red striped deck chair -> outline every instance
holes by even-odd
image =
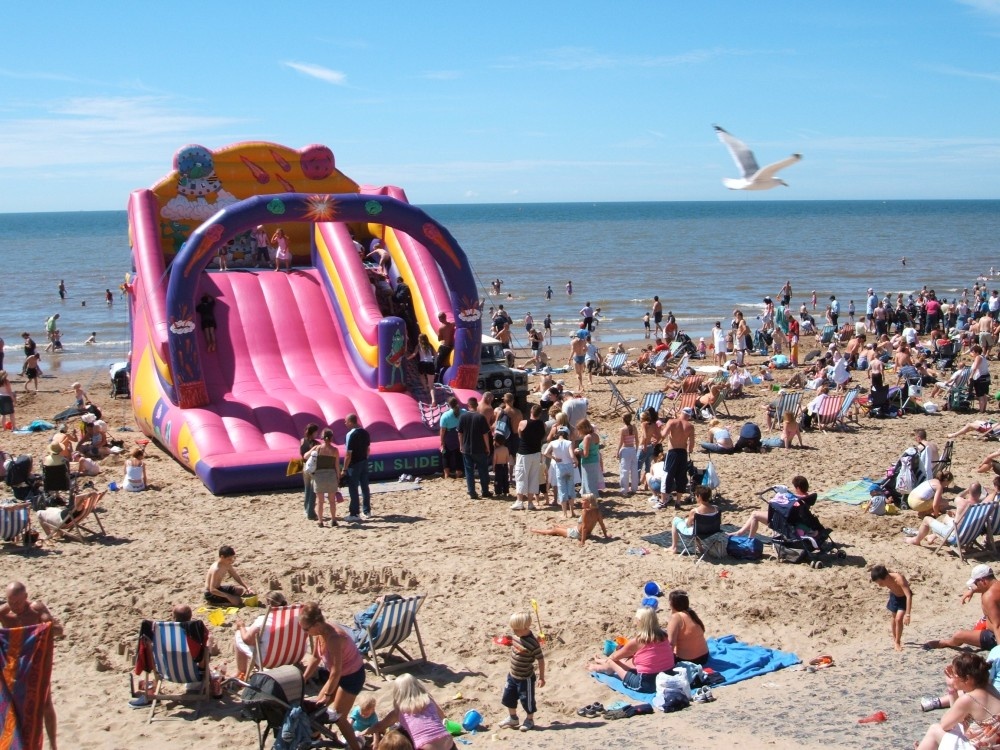
[[[690,375],[685,377],[680,386],[680,391],[682,394],[689,393],[699,393],[704,379],[704,375]]]
[[[697,403],[699,395],[696,391],[695,393],[680,393],[674,402],[673,416],[680,415],[684,408],[692,408],[697,416],[698,410]]]
[[[256,644],[251,646],[254,651],[253,666],[259,670],[297,664],[304,658],[309,638],[308,634],[299,626],[298,617],[304,605],[291,605],[280,607],[272,607],[267,610],[259,639],[264,644],[262,649]]]

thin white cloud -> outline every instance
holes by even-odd
[[[1000,82],[1000,72],[993,72],[973,71],[951,66],[932,66],[927,69],[935,72],[946,75],[998,82]]]
[[[961,4],[990,15],[1000,16],[1000,0],[956,0]]]
[[[55,166],[80,165],[107,165],[162,160],[164,152],[171,153],[181,144],[205,140],[226,142],[225,133],[240,121],[231,118],[194,114],[180,110],[166,97],[141,96],[137,97],[80,97],[52,102],[35,103],[31,108],[32,115],[18,118],[16,112],[2,120],[4,138],[0,140],[0,169],[26,169],[37,170]]]
[[[441,71],[428,71],[420,75],[422,78],[430,80],[455,80],[462,77],[462,72],[451,70],[443,70]]]
[[[302,63],[290,61],[285,61],[281,64],[307,76],[329,83],[336,85],[346,85],[347,81],[347,76],[345,73],[318,65],[309,63]]]
[[[81,82],[79,78],[65,74],[53,73],[49,73],[41,71],[19,71],[0,68],[0,77],[19,80],[34,80],[60,82],[69,82],[74,83]]]
[[[613,55],[582,47],[562,47],[543,51],[535,56],[509,57],[501,59],[492,67],[500,69],[515,69],[536,68],[568,71],[625,68],[663,68],[701,64],[717,58],[769,54],[792,54],[788,51],[755,51],[726,48],[713,48],[687,51],[673,55]]]

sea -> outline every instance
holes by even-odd
[[[673,202],[422,205],[423,209],[451,231],[467,255],[481,289],[485,311],[502,304],[515,320],[515,344],[527,345],[521,321],[529,311],[539,327],[547,313],[553,318],[554,344],[565,343],[580,324],[579,310],[588,302],[602,311],[594,338],[600,343],[637,342],[643,338],[642,318],[656,294],[692,338],[707,336],[716,319],[727,325],[735,308],[743,309],[752,324],[765,296],[776,297],[787,279],[792,283],[794,310],[815,291],[820,319],[831,293],[840,300],[843,319],[850,299],[862,311],[869,286],[881,294],[911,293],[926,286],[949,300],[1000,269],[1000,200],[871,201],[763,201],[750,199],[714,202]],[[9,363],[20,362],[21,331],[28,331],[44,347],[44,320],[58,312],[64,353],[43,355],[43,366],[51,375],[98,368],[125,359],[129,348],[128,311],[118,287],[132,268],[125,211],[0,214],[0,329]],[[502,280],[500,295],[492,295],[491,282]],[[66,284],[66,300],[57,295],[60,279]],[[108,288],[115,298],[111,307],[104,300]],[[83,343],[95,331],[97,344]]]

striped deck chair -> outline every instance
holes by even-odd
[[[623,407],[629,414],[634,414],[631,405],[631,400],[625,397],[613,382],[609,379],[605,378],[611,392],[609,409],[608,414],[618,414]]]
[[[383,672],[412,667],[426,662],[426,654],[417,623],[417,615],[425,598],[422,594],[389,601],[382,601],[359,640],[358,647],[365,659],[370,662],[378,676],[384,677]],[[409,638],[411,632],[415,633],[420,651],[420,659],[412,658],[400,645]],[[397,651],[406,661],[387,664],[385,658]]]
[[[257,643],[253,645],[253,669],[257,670],[270,669],[282,666],[298,664],[305,655],[309,639],[307,632],[298,624],[298,617],[304,605],[268,607],[259,639],[265,641],[265,646],[262,650]]]
[[[208,698],[210,685],[209,652],[207,641],[203,649],[204,656],[201,665],[195,662],[191,653],[185,623],[166,621],[152,622],[152,652],[154,668],[154,690],[150,715],[148,722],[152,722],[158,702],[196,702],[195,719],[200,712],[200,703]],[[201,685],[199,690],[163,693],[163,683],[171,683],[185,686],[192,683]]]
[[[815,415],[815,425],[821,429],[825,429],[836,425],[846,394],[828,394],[826,398],[821,403],[818,410]]]
[[[960,404],[969,400],[969,382],[971,374],[971,367],[964,367],[955,374],[954,379],[948,379],[951,381],[939,385],[944,390],[947,397],[948,408],[952,410],[957,410]]]
[[[793,417],[797,418],[802,395],[801,391],[785,391],[779,395],[777,404],[775,408],[775,420],[779,425],[782,421],[785,413],[791,413]]]
[[[717,395],[715,400],[707,406],[713,416],[717,416],[721,410],[724,410],[727,416],[732,416],[728,408],[727,401],[729,393],[728,387],[723,387]]]
[[[656,357],[648,364],[647,369],[648,371],[659,372],[663,369],[670,355],[669,350],[663,350],[656,355]]]
[[[836,330],[835,326],[827,324],[823,328],[820,335],[820,340],[822,344],[827,344],[831,343],[834,337]]]
[[[845,395],[844,401],[837,416],[837,423],[842,426],[846,427],[848,421],[852,421],[860,426],[856,404],[856,401],[860,392],[857,387],[848,391]]]
[[[30,526],[30,511],[31,507],[29,503],[19,503],[17,504],[0,506],[0,541],[7,542],[16,542]]]
[[[699,393],[701,389],[704,379],[704,375],[689,375],[684,378],[679,389],[681,393]]]
[[[960,559],[964,562],[976,545],[978,538],[986,532],[988,534],[994,518],[997,514],[998,502],[978,503],[968,508],[957,529],[957,540],[954,532],[945,540],[941,540],[939,544],[932,548],[935,554],[947,545],[953,545],[957,550]]]
[[[637,410],[639,414],[651,408],[655,410],[658,415],[662,407],[665,395],[664,391],[653,391],[645,394]]]
[[[614,375],[621,375],[627,373],[626,364],[628,356],[627,352],[621,352],[613,355],[606,359],[602,366],[602,370],[605,374]]]
[[[101,536],[106,536],[106,532],[99,517],[95,512],[102,498],[106,495],[106,490],[101,492],[92,491],[86,494],[80,494],[75,497],[75,513],[59,531],[81,542],[87,541],[82,532],[86,532],[91,536],[98,536],[96,532],[82,524],[90,517],[98,524]]]
[[[685,376],[690,369],[689,364],[689,355],[685,354],[673,369],[664,373],[664,376],[672,380],[679,380]]]
[[[698,415],[698,407],[697,402],[699,395],[698,393],[683,393],[678,395],[674,401],[672,415],[676,416],[680,415],[683,409],[688,408],[693,409],[696,416]]]

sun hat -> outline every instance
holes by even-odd
[[[992,578],[994,577],[994,571],[989,565],[981,564],[973,568],[970,579],[967,582],[967,587],[971,589],[981,580]]]
[[[52,442],[49,446],[49,452],[55,455],[61,454],[63,448],[57,443]]]
[[[585,329],[580,329],[575,332],[576,337],[581,339],[585,339],[588,335],[588,331]]]
[[[87,424],[92,424],[97,421],[97,417],[92,413],[87,413],[81,416],[81,421]]]

